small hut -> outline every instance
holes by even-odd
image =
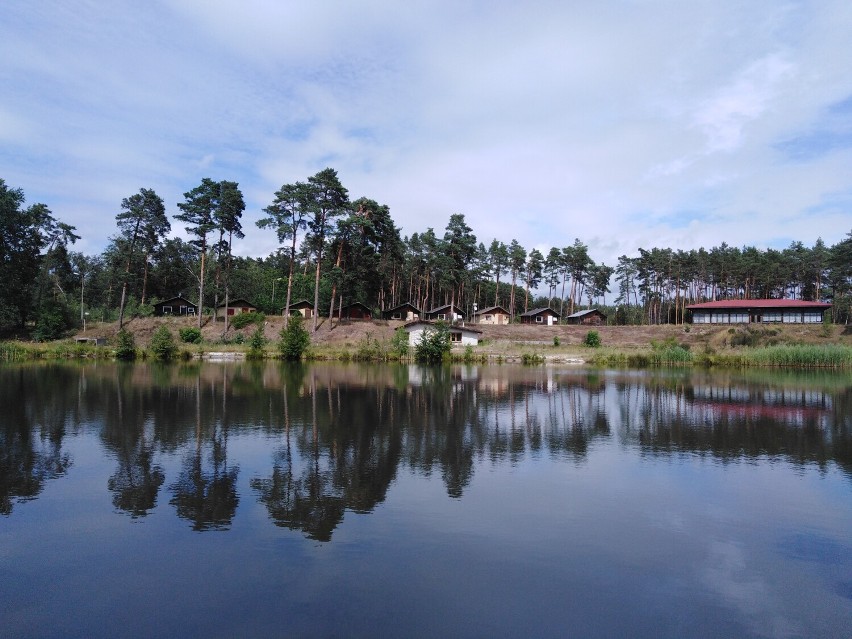
[[[197,311],[197,306],[193,303],[180,296],[153,304],[154,316],[183,315],[196,315]]]
[[[607,316],[598,309],[588,309],[586,310],[578,311],[565,317],[568,324],[598,326],[606,324]]]

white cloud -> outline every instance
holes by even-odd
[[[238,250],[263,255],[275,248],[275,237],[252,225],[282,183],[304,179],[326,166],[335,167],[354,198],[364,194],[387,204],[406,235],[430,226],[441,232],[452,213],[462,212],[481,241],[518,239],[526,247],[570,244],[576,236],[590,245],[595,260],[613,263],[620,253],[636,254],[637,247],[764,244],[786,239],[839,241],[849,229],[839,210],[824,203],[852,190],[848,148],[810,153],[806,159],[786,157],[779,144],[819,128],[830,106],[852,95],[852,60],[846,53],[852,10],[846,2],[637,2],[563,3],[344,2],[310,3],[184,1],[129,5],[90,1],[70,7],[58,1],[11,5],[0,28],[0,89],[5,98],[0,114],[0,176],[78,227],[91,251],[104,245],[120,200],[143,186],[157,189],[172,211],[183,193],[205,176],[239,181],[247,197],[246,236]]]

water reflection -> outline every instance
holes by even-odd
[[[648,456],[699,455],[725,463],[740,459],[777,458],[798,465],[812,464],[824,471],[834,463],[852,479],[852,386],[845,377],[822,375],[596,372],[549,368],[251,364],[162,366],[93,364],[0,367],[0,512],[10,516],[15,504],[37,497],[47,483],[72,471],[72,456],[63,450],[69,437],[95,434],[113,468],[105,487],[116,511],[140,519],[157,509],[163,485],[175,513],[196,531],[227,530],[232,526],[242,499],[255,499],[266,508],[270,522],[319,541],[329,541],[348,511],[369,513],[385,500],[400,471],[440,477],[449,498],[462,498],[479,468],[504,464],[517,465],[545,455],[582,466],[598,442],[633,448]],[[239,493],[240,460],[229,453],[233,440],[268,441],[267,472],[252,471],[247,478],[251,495]]]

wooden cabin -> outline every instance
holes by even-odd
[[[291,303],[289,308],[290,312],[290,315],[300,315],[306,319],[312,318],[314,314],[314,305],[307,300],[303,299],[295,303]],[[282,307],[282,316],[286,310]]]
[[[453,323],[452,322],[463,320],[465,317],[465,313],[455,306],[447,304],[439,307],[434,308],[426,313],[426,320],[437,320]]]
[[[360,302],[355,302],[344,306],[340,310],[340,315],[341,319],[345,319],[353,321],[357,321],[372,320],[372,310],[364,304]]]
[[[692,324],[729,324],[752,323],[785,323],[798,324],[823,323],[824,312],[833,305],[827,303],[781,299],[755,299],[751,300],[727,300],[708,302],[687,306],[687,310],[692,312]]]
[[[392,308],[382,311],[382,318],[388,320],[403,320],[408,322],[420,319],[422,314],[421,310],[409,302],[407,302]]]
[[[520,315],[521,323],[532,324],[536,324],[550,326],[558,324],[560,318],[560,314],[548,307],[530,310]]]
[[[197,311],[197,305],[180,296],[154,304],[153,305],[155,316],[184,315],[196,315]]]
[[[510,323],[510,312],[501,306],[493,306],[485,309],[473,312],[473,321],[478,324],[497,325],[506,325]]]
[[[256,312],[258,308],[243,298],[238,298],[233,300],[229,300],[227,306],[227,315],[232,316],[243,313]],[[224,302],[216,307],[218,311],[224,311],[226,306]]]
[[[607,321],[607,316],[598,309],[586,309],[588,310],[578,311],[565,317],[567,324],[596,326],[605,325]]]

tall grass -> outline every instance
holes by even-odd
[[[817,368],[845,368],[852,367],[852,347],[837,344],[829,345],[776,345],[757,349],[741,354],[747,365],[775,367]]]

